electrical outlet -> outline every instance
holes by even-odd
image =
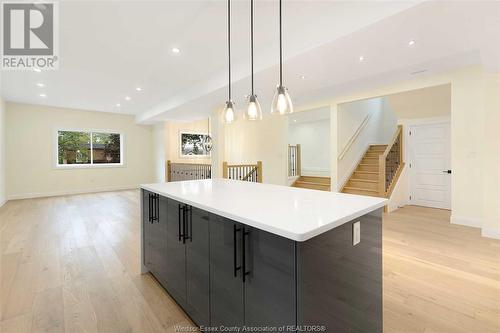
[[[358,221],[353,224],[353,246],[354,246],[360,243],[360,221]]]

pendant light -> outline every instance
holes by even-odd
[[[205,137],[202,144],[205,151],[209,153],[210,153],[213,147],[213,141],[210,135],[210,118],[208,118],[208,133]]]
[[[226,105],[224,109],[222,114],[223,122],[227,124],[230,124],[235,121],[235,115],[234,104],[231,98],[231,9],[230,5],[231,0],[227,0],[227,7],[228,13],[227,11],[228,27],[228,67],[228,100],[226,101]]]
[[[245,113],[245,118],[248,120],[262,120],[262,112],[260,104],[257,99],[257,97],[254,92],[254,64],[253,57],[254,51],[253,53],[254,41],[254,0],[250,0],[250,4],[251,6],[250,10],[251,30],[251,94],[248,98],[248,104],[247,109]]]
[[[283,85],[283,58],[282,51],[283,53],[282,40],[282,0],[279,0],[279,41],[280,45],[279,74],[279,83],[277,86],[276,90],[271,107],[271,114],[275,114],[282,115],[286,114],[293,113],[293,107],[292,102],[287,89]]]

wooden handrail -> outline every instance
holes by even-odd
[[[230,165],[226,162],[223,162],[223,178],[229,179],[233,179],[245,181],[257,182],[262,183],[262,161],[258,161],[257,164],[240,164]]]
[[[168,182],[186,180],[207,179],[211,179],[211,164],[193,163],[173,163],[169,160],[167,160],[166,165],[166,181]]]
[[[402,125],[399,125],[391,141],[387,146],[383,154],[379,155],[379,168],[378,172],[379,196],[386,197],[392,192],[391,186],[393,185],[401,173],[404,166],[403,157],[403,136]],[[394,155],[389,159],[389,154]],[[386,163],[390,161],[390,164]]]
[[[338,157],[338,160],[342,160],[349,150],[352,145],[356,140],[362,131],[366,126],[372,115],[373,114],[369,113],[368,114],[364,119],[362,123],[359,126],[356,131],[353,135],[349,140],[346,145],[341,152]]]
[[[398,125],[395,134],[394,134],[392,139],[388,145],[387,146],[384,152],[381,156],[383,155],[385,159],[389,153],[392,147],[395,143],[402,132],[402,125]]]
[[[258,169],[257,165],[256,167],[253,167],[249,173],[241,179],[244,181],[248,181],[250,177],[254,175],[257,171]]]

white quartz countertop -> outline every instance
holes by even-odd
[[[142,188],[161,195],[262,230],[297,241],[304,241],[337,227],[347,222],[384,206],[388,200],[383,198],[363,196],[340,193],[311,190],[282,186],[222,179],[210,179],[140,185]]]

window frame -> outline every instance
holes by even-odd
[[[105,168],[120,168],[125,166],[125,162],[124,145],[125,136],[122,132],[117,130],[101,129],[77,128],[54,128],[53,169],[82,169]],[[60,131],[77,132],[82,132],[90,134],[90,164],[59,164],[59,154],[58,137]],[[120,163],[101,163],[93,164],[93,133],[99,133],[120,134]]]

